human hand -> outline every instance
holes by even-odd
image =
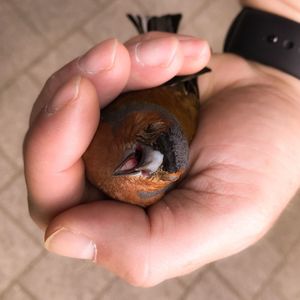
[[[81,157],[91,140],[99,122],[99,104],[102,108],[124,90],[145,88],[161,84],[175,75],[193,73],[204,67],[209,59],[209,50],[205,42],[167,34],[151,33],[146,35],[152,45],[145,43],[143,57],[148,60],[141,64],[141,57],[136,57],[136,45],[141,37],[133,38],[125,47],[113,40],[107,41],[94,48],[78,65],[78,59],[66,66],[47,82],[33,110],[30,127],[24,145],[25,171],[29,195],[29,205],[32,217],[41,227],[46,228],[46,247],[51,251],[68,256],[91,259],[133,284],[143,286],[151,286],[169,278],[185,274],[210,262],[238,252],[253,243],[265,233],[286,205],[298,187],[299,177],[299,157],[300,143],[296,137],[299,130],[299,105],[295,96],[299,91],[291,78],[264,68],[230,55],[214,56],[210,62],[213,72],[200,79],[202,106],[200,124],[190,151],[190,169],[185,180],[158,203],[145,210],[139,207],[110,200],[104,200],[102,195],[86,184]],[[103,71],[95,70],[98,65]]]

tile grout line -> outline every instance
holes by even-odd
[[[0,144],[0,156],[4,157],[5,160],[9,162],[10,166],[11,164],[12,166],[16,172],[20,170],[20,166],[18,166],[18,164],[7,155],[5,151]]]
[[[204,12],[201,12],[205,10],[202,8],[207,7],[210,5],[211,5],[211,0],[206,0],[197,8],[198,9],[194,11],[194,9],[190,17],[192,19],[194,19],[198,14],[200,10],[200,15]]]
[[[17,226],[23,233],[27,237],[37,246],[43,247],[42,246],[42,241],[39,242],[36,238],[32,236],[32,234],[25,228],[18,221],[12,214],[3,207],[1,206],[0,208],[13,223],[16,227]],[[30,218],[29,214],[28,217],[29,218]]]
[[[5,213],[14,224],[25,234],[29,237],[31,241],[35,243],[37,246],[41,246],[41,243],[34,237],[32,235],[28,230],[21,225],[18,221],[11,213],[11,212],[1,205],[0,206],[1,211]],[[9,182],[5,187],[4,189],[0,189],[0,197],[2,193],[11,186],[12,186],[13,182],[19,178],[20,176],[24,176],[23,174],[23,170],[18,171],[20,172],[15,173],[11,180]],[[28,218],[30,218],[29,211],[28,213]],[[26,196],[27,198],[27,193]]]
[[[6,188],[12,184],[14,180],[16,180],[20,173],[21,172],[18,172],[16,171],[3,186],[4,187],[0,187],[0,194],[6,190]]]
[[[5,0],[6,2],[10,7],[22,20],[32,31],[40,37],[41,37],[44,43],[49,44],[49,42],[48,40],[39,29],[27,18],[27,14],[22,11],[13,1],[9,1]]]
[[[97,8],[94,13],[83,19],[80,23],[76,25],[55,41],[54,41],[47,46],[45,51],[44,51],[40,54],[27,65],[15,73],[15,75],[10,78],[7,79],[5,83],[1,86],[0,87],[0,92],[1,92],[6,89],[7,89],[15,83],[15,81],[25,73],[29,74],[30,73],[30,69],[42,61],[42,59],[48,55],[55,49],[64,42],[65,39],[74,34],[79,30],[92,19],[98,15],[99,11]],[[106,10],[111,6],[113,2],[111,1],[106,1],[104,8],[100,9]],[[24,15],[27,20],[27,16],[25,13]]]
[[[27,76],[28,76],[35,86],[36,86],[40,89],[42,89],[43,85],[43,83],[41,86],[41,82],[39,82],[37,78],[29,71],[31,70],[27,70],[24,74]],[[28,125],[29,127],[29,123],[28,121]]]
[[[96,0],[91,0],[93,1],[95,5],[100,5],[100,3]],[[105,1],[108,2],[108,0]]]
[[[28,18],[27,14],[22,11],[13,1],[9,2],[8,3],[12,9],[13,8],[23,20],[25,20],[27,25],[36,33],[42,37],[45,42],[50,45],[56,45],[58,41],[62,41],[60,40],[70,34],[68,33],[74,31],[72,30],[78,26],[79,25],[76,25],[67,32],[66,33],[62,38],[58,38],[57,40],[53,41],[49,40],[37,26]],[[110,6],[113,1],[106,0],[103,6],[105,11],[109,6]],[[97,9],[100,5],[97,0],[91,0],[97,7]],[[88,21],[84,18],[80,23],[85,23]],[[91,14],[89,17],[91,16],[93,19],[94,15],[95,14]],[[98,13],[98,9],[94,10]],[[9,0],[4,0],[7,1]]]
[[[80,28],[77,32],[81,34],[90,42],[94,45],[95,45],[95,41],[93,39],[84,28]]]
[[[191,280],[189,284],[185,284],[180,278],[182,276],[177,276],[179,277],[175,277],[174,280],[176,280],[176,281],[180,287],[182,287],[184,289],[188,288],[192,283],[193,285],[194,280]],[[197,274],[196,279],[198,276]],[[186,274],[187,276],[189,275],[187,274]]]
[[[55,41],[49,42],[45,37],[42,32],[37,29],[33,23],[28,19],[26,14],[25,14],[13,3],[8,2],[11,8],[15,8],[19,15],[23,17],[26,21],[26,24],[30,24],[30,29],[34,28],[34,31],[38,33],[47,44],[46,50],[40,54],[29,64],[18,71],[17,71],[15,75],[7,79],[5,83],[0,87],[0,92],[7,89],[15,83],[15,81],[23,75],[23,73],[31,74],[30,69],[40,62],[44,57],[48,55],[64,41],[67,37],[72,35],[77,32],[82,33],[86,37],[93,43],[94,42],[87,32],[83,28],[85,24],[86,24],[92,19],[99,13],[98,9],[92,14],[83,20],[68,31],[62,36]],[[102,10],[106,10],[115,3],[111,1],[106,1],[103,6]],[[199,6],[199,10],[200,9],[210,2],[207,0]],[[141,8],[147,9],[138,1],[134,2]],[[196,11],[191,17],[195,17],[197,13]],[[94,0],[94,3],[99,4],[96,0]],[[33,76],[30,77],[33,78]]]
[[[4,190],[5,192],[6,187],[11,185],[13,182],[18,176],[18,172],[15,172],[7,181],[1,188],[0,186],[0,195]]]
[[[255,299],[261,295],[262,293],[266,288],[272,281],[277,274],[279,273],[283,266],[287,263],[288,259],[292,252],[294,248],[296,248],[297,245],[300,241],[300,233],[298,237],[295,241],[290,248],[283,256],[282,260],[271,273],[267,280],[264,283],[259,290],[253,297],[253,299]],[[282,296],[283,300],[285,300],[286,297],[280,293],[280,296]]]
[[[23,284],[18,281],[17,282],[17,283],[22,289],[31,299],[32,300],[38,300],[35,296],[35,295],[30,292],[32,291],[29,291],[25,286],[24,288]]]
[[[177,299],[180,300],[185,300],[188,296],[189,294],[198,282],[207,272],[211,271],[211,264],[210,264],[205,271],[202,272],[195,277],[191,284],[190,284],[185,288],[183,294]]]
[[[236,295],[239,300],[245,300],[244,296],[242,296],[228,280],[221,274],[215,266],[213,263],[212,269],[214,273],[220,280],[223,284],[225,284],[228,289],[235,295]]]
[[[196,16],[202,14],[202,11],[204,11],[203,7],[204,8],[210,5],[211,0],[206,0],[199,4],[199,6],[195,9],[193,9],[191,15],[189,17],[190,19],[194,19]],[[146,11],[147,10],[147,6],[144,6],[143,2],[137,1],[134,2],[138,5],[138,6]],[[200,14],[199,13],[200,10]],[[179,12],[180,14],[180,11]]]
[[[113,285],[117,280],[117,278],[115,277],[111,279],[102,290],[98,293],[97,294],[93,299],[93,300],[97,300],[101,299],[104,294],[105,296],[105,293],[113,287]]]
[[[7,89],[15,83],[15,81],[25,73],[30,74],[30,69],[36,65],[36,64],[40,63],[43,58],[48,55],[64,41],[67,37],[72,35],[79,31],[84,34],[85,37],[88,37],[93,44],[94,42],[89,35],[84,29],[84,25],[88,23],[92,19],[99,13],[98,9],[92,14],[87,17],[68,31],[62,36],[55,41],[51,42],[44,36],[42,32],[37,29],[33,23],[28,19],[26,14],[21,11],[14,3],[7,2],[10,7],[15,9],[21,17],[22,16],[26,21],[26,24],[38,34],[47,44],[46,50],[41,53],[26,66],[21,69],[15,73],[15,75],[10,78],[9,77],[1,87],[0,85],[0,92]],[[106,1],[103,6],[102,10],[107,10],[111,6],[117,1]],[[210,2],[207,0],[199,6],[199,10],[200,9]],[[141,8],[147,9],[138,1],[134,2]],[[95,0],[93,1],[98,5],[100,4]],[[197,12],[196,11],[192,17],[196,16]]]
[[[143,2],[142,2],[138,0],[133,0],[133,1],[137,7],[141,9],[142,12],[142,10],[147,11],[147,6],[144,6]]]
[[[14,284],[12,285],[10,285],[6,288],[4,290],[1,294],[0,292],[0,299],[4,299],[4,298],[10,291],[13,287],[15,285],[19,285],[22,291],[26,294],[29,299],[30,297],[30,300],[37,300],[33,295],[27,292],[28,291],[24,289],[24,288],[18,281],[14,281]]]
[[[292,299],[287,299],[282,293],[280,289],[279,289],[275,286],[274,288],[276,293],[280,298],[280,300],[290,300]],[[250,300],[254,300],[258,299],[256,300],[260,299],[259,297],[263,294],[259,293],[261,294],[254,295],[254,297]]]
[[[20,172],[20,169],[18,168],[13,164],[11,162],[10,157],[9,159],[5,153],[2,153],[1,148],[0,149],[0,157],[4,157],[4,159],[8,160],[10,166],[11,165],[13,169],[13,174],[8,178],[7,182],[4,182],[3,186],[0,186],[0,193],[5,190],[7,186],[11,185],[12,183],[17,177]]]
[[[282,268],[286,262],[287,261],[285,256],[283,256],[282,259],[272,271],[268,277],[262,284],[259,289],[254,295],[252,298],[254,300],[258,298],[264,291],[267,287],[272,281],[275,275],[276,276]],[[281,297],[281,292],[280,295]]]
[[[23,13],[21,9],[12,1],[4,0],[6,4],[10,7],[25,24],[29,29],[33,31],[33,33],[37,35],[41,40],[43,44],[46,44],[45,51],[46,53],[48,48],[49,49],[51,45],[50,45],[48,40],[43,34],[28,18],[26,13]],[[4,90],[9,88],[10,86],[14,84],[17,79],[17,78],[21,77],[22,74],[26,72],[26,70],[31,64],[30,62],[30,64],[24,67],[20,70],[16,72],[13,76],[7,79],[1,87],[0,85],[0,93]]]
[[[0,194],[6,190],[11,184],[12,186],[13,181],[15,181],[23,172],[24,171],[20,169],[16,169],[18,170],[14,170],[16,171],[7,182],[4,186],[0,188]],[[0,154],[1,156],[1,152]]]
[[[22,271],[13,278],[8,285],[0,294],[0,300],[15,284],[19,284],[19,280],[26,272],[30,270],[32,266],[42,259],[45,255],[45,251],[41,251],[41,253],[37,255],[34,259],[27,264]]]

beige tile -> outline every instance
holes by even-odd
[[[279,252],[284,253],[282,254],[287,254],[299,237],[300,220],[299,216],[300,212],[300,193],[298,193],[291,202],[285,210],[280,218],[275,225],[272,230],[268,233],[267,238]]]
[[[155,287],[145,289],[141,288],[133,287],[129,285],[122,281],[118,280],[114,282],[110,289],[109,289],[98,299],[105,300],[151,300],[155,299],[164,300],[170,300],[170,299],[174,300],[179,299],[183,292],[183,288],[179,285],[177,281],[173,279],[163,283]]]
[[[0,32],[0,56],[1,62],[0,83],[0,87],[4,85],[7,81],[13,77],[23,68],[29,65],[46,47],[44,40],[41,36],[32,30],[7,3],[6,1],[0,1],[0,28],[3,28]]]
[[[197,11],[201,11],[203,6],[208,0],[195,1],[191,0],[184,1],[178,0],[162,0],[145,1],[141,0],[137,1],[128,0],[122,1],[122,0],[117,1],[106,10],[100,13],[85,26],[85,30],[95,43],[112,36],[119,38],[121,41],[125,41],[129,38],[137,34],[137,32],[129,21],[126,16],[127,13],[142,15],[147,16],[177,13],[182,13],[183,16],[180,27],[180,32],[188,34],[191,33],[190,26],[192,16],[196,15]],[[118,19],[118,22],[114,21]],[[99,30],[100,27],[103,30]]]
[[[272,272],[282,260],[282,256],[273,248],[271,244],[264,240],[251,247],[241,253],[234,256],[215,263],[215,266],[220,273],[241,295],[247,299],[251,299],[251,297],[255,295],[264,283],[272,273]]]
[[[180,0],[156,0],[148,1],[138,0],[138,2],[146,9],[142,12],[148,15],[158,15],[156,16],[167,14],[175,14],[179,13],[183,14],[183,17],[189,18],[190,16],[195,14],[198,10],[203,8],[204,6],[208,1],[209,0],[201,0],[197,1],[189,0],[184,1]]]
[[[195,31],[192,24],[194,19],[198,18],[201,13],[206,11],[206,7],[210,1],[208,0],[202,0],[198,1],[190,0],[183,1],[179,0],[155,0],[153,1],[140,1],[145,8],[143,12],[144,15],[157,15],[157,16],[165,14],[172,14],[181,13],[182,17],[181,22],[179,28],[179,33],[184,34],[190,35],[194,35]]]
[[[15,174],[16,172],[16,167],[11,163],[3,156],[1,151],[3,151],[4,150],[0,149],[0,187],[0,191],[6,186]]]
[[[36,241],[42,245],[43,237],[42,233],[33,222],[30,217],[28,212],[27,197],[27,192],[25,186],[24,177],[20,174],[15,180],[0,193],[0,205],[6,212],[10,214],[15,221],[19,223],[19,225],[27,231]]]
[[[1,298],[1,300],[33,300],[24,290],[20,285],[16,284],[15,283],[9,290],[4,293],[4,295],[0,296]]]
[[[8,286],[11,281],[15,278],[27,267],[29,263],[41,253],[41,249],[21,230],[19,226],[16,226],[0,209],[0,221],[1,219],[0,233],[0,293]]]
[[[67,299],[78,300],[92,300],[102,291],[113,278],[111,274],[100,268],[87,262],[68,258],[60,257],[49,253],[44,257],[25,274],[23,276],[20,281],[27,290],[38,299],[48,300],[63,300]]]
[[[268,284],[258,296],[253,299],[256,300],[287,300],[282,297],[281,292],[282,291],[278,290],[277,286],[276,286],[272,284]],[[291,300],[293,299],[288,299]]]
[[[49,41],[53,43],[58,39],[63,36],[73,28],[80,25],[86,19],[96,10],[102,7],[97,7],[96,3],[91,0],[80,1],[68,0],[63,1],[57,0],[48,1],[32,0],[12,0],[14,3],[32,23]],[[106,2],[107,0],[102,1]]]
[[[41,60],[36,63],[30,70],[30,72],[34,77],[42,86],[47,79],[57,70],[70,61],[80,55],[81,55],[91,47],[93,46],[92,42],[86,37],[82,34],[77,32],[67,38],[47,55]]]
[[[273,282],[285,297],[287,299],[292,300],[296,300],[300,299],[300,239],[297,244],[289,255],[287,260],[285,264],[282,268],[280,272],[276,275]]]
[[[134,0],[116,0],[112,5],[100,12],[89,22],[87,24],[84,29],[90,38],[96,43],[108,38],[115,37],[123,42],[133,36],[137,34],[135,29],[126,16],[127,13],[138,14],[142,11],[140,7]]]
[[[38,88],[25,74],[7,88],[0,94],[0,128],[2,128],[0,138],[0,144],[7,156],[8,156],[20,167],[22,167],[22,147],[24,136],[27,130],[29,117],[32,105],[38,93]]]
[[[98,8],[101,9],[99,8],[103,8],[103,7],[108,5],[112,2],[114,2],[114,0],[109,0],[111,1],[107,0],[93,0],[95,1],[99,4]]]
[[[215,52],[220,52],[223,48],[223,44],[225,37],[225,35],[233,19],[237,14],[240,9],[240,7],[237,0],[229,0],[225,1],[221,0],[213,0],[215,1],[210,1],[203,11],[197,16],[192,20],[191,25],[194,34],[203,38],[207,39]]]
[[[208,272],[209,266],[205,266],[200,269],[196,270],[193,272],[184,276],[180,277],[178,277],[178,281],[186,288],[192,285],[195,281],[200,280],[200,278],[207,270]]]
[[[239,299],[224,282],[223,283],[220,279],[213,271],[209,270],[203,275],[199,281],[195,282],[194,286],[190,289],[185,299],[186,300],[214,300],[239,300]]]
[[[192,0],[184,0],[186,1],[178,0],[154,0],[152,1],[140,1],[145,8],[142,14],[151,15],[155,15],[157,16],[165,14],[173,14],[182,13],[182,18],[181,23],[179,28],[179,32],[188,34],[190,30],[190,25],[193,18],[197,16],[201,13],[205,6],[210,0],[200,0],[196,1]]]

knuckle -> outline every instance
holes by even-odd
[[[129,259],[127,259],[126,264],[120,277],[126,281],[128,283],[133,286],[146,288],[147,287],[151,287],[157,284],[157,281],[155,281],[155,277],[157,274],[153,271],[155,270],[150,270],[150,266],[147,255],[143,255],[140,259],[135,258]]]
[[[148,287],[152,287],[155,285],[151,280],[150,282],[149,278],[144,276],[145,275],[141,273],[143,272],[137,271],[133,271],[131,270],[126,273],[124,280],[130,284],[131,285],[137,287],[147,288]]]
[[[29,197],[28,198],[28,209],[29,215],[38,228],[45,230],[49,222],[46,217],[42,215],[42,214],[37,207],[33,200]]]
[[[147,286],[148,282],[148,277],[147,273],[148,273],[146,270],[145,265],[143,262],[139,262],[134,268],[131,264],[127,266],[127,268],[124,274],[124,280],[128,282],[130,285],[138,287],[143,287]]]

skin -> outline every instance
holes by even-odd
[[[63,255],[81,258],[89,258],[99,265],[105,267],[133,285],[148,287],[170,278],[188,273],[208,263],[239,252],[254,243],[266,233],[287,205],[299,187],[300,177],[300,102],[300,89],[299,80],[277,70],[228,54],[210,55],[207,43],[195,38],[159,33],[151,33],[144,36],[138,36],[123,45],[113,40],[106,41],[95,47],[79,66],[78,59],[64,67],[47,81],[33,109],[30,127],[24,143],[25,174],[28,188],[30,213],[33,219],[45,232],[47,250]],[[145,210],[139,207],[107,199],[86,184],[81,156],[88,146],[96,129],[99,118],[99,107],[104,107],[122,91],[145,88],[163,83],[175,75],[194,73],[208,64],[215,71],[200,78],[202,113],[197,132],[191,147],[190,160],[191,167],[185,180],[158,203]],[[270,11],[279,11],[296,20],[300,15],[300,8],[296,1],[272,1],[272,7],[263,7]],[[153,66],[153,62],[136,57],[136,47],[141,41],[159,49],[155,54],[155,61],[160,62],[160,66]],[[86,68],[95,56],[111,61],[105,70],[95,73]],[[246,1],[242,3],[255,6],[270,5],[271,1]],[[76,83],[77,98],[71,101]]]

